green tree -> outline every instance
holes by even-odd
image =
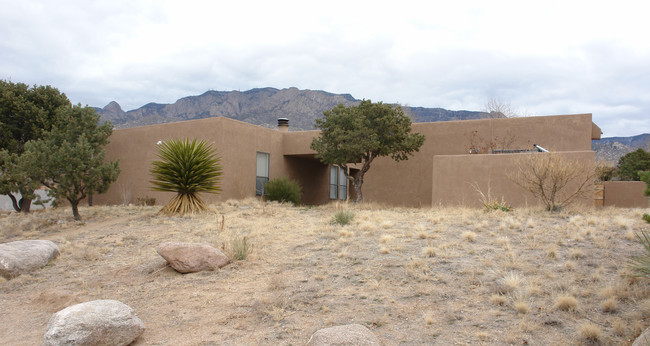
[[[103,148],[106,144],[114,126],[109,122],[99,125],[99,116],[93,108],[87,106],[82,108],[80,104],[73,107],[62,107],[57,112],[57,122],[53,125],[51,130],[44,133],[43,138],[26,143],[22,160],[24,169],[29,176],[36,178],[44,185],[49,188],[48,194],[57,199],[65,199],[70,203],[75,221],[81,219],[78,209],[79,202],[93,193],[102,193],[107,191],[111,183],[115,181],[120,171],[118,161],[104,162],[105,152]]]
[[[43,134],[50,130],[57,117],[57,110],[61,107],[70,107],[70,103],[66,95],[51,86],[35,86],[30,88],[26,84],[0,80],[0,193],[9,196],[16,211],[23,212],[30,212],[31,202],[35,197],[34,191],[40,187],[40,183],[25,173],[21,156],[28,141],[42,138]],[[19,193],[22,197],[18,201],[15,193]]]
[[[650,153],[640,148],[635,151],[629,153],[625,155],[619,159],[618,168],[617,172],[619,177],[623,180],[627,180],[640,181],[639,171],[645,171],[650,170]]]
[[[217,193],[221,190],[219,184],[222,172],[220,164],[220,160],[212,146],[202,140],[198,142],[195,138],[191,143],[188,139],[180,140],[171,139],[160,143],[158,156],[162,160],[153,162],[151,172],[154,179],[150,182],[155,186],[153,190],[178,193],[177,195],[162,208],[160,213],[168,215],[192,213],[206,210],[207,207],[198,194],[202,192]]]
[[[650,196],[650,170],[646,171],[639,172],[640,180],[645,182],[647,185],[646,184],[646,188],[644,191],[644,195],[646,196]]]
[[[405,160],[414,152],[418,152],[425,139],[424,135],[416,133],[411,133],[411,121],[403,112],[401,108],[381,103],[373,103],[369,100],[363,100],[359,105],[347,107],[341,104],[328,111],[324,111],[324,117],[316,120],[316,127],[321,129],[321,134],[312,141],[311,148],[317,152],[316,157],[323,163],[329,165],[335,165],[343,169],[348,180],[352,183],[356,193],[355,203],[362,200],[362,185],[366,174],[373,160],[378,157],[389,156],[396,161]],[[361,163],[360,171],[354,176],[349,174],[349,164]]]

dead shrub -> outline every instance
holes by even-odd
[[[544,204],[546,211],[557,211],[570,204],[585,193],[589,184],[595,179],[595,170],[579,161],[570,159],[556,153],[539,153],[535,154],[523,155],[515,160],[516,172],[508,177],[520,187],[530,192]]]

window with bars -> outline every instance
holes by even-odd
[[[337,200],[347,200],[347,179],[344,170],[336,166],[330,166],[330,199]]]
[[[256,195],[262,195],[264,191],[264,184],[269,181],[269,174],[270,154],[261,152],[257,152],[256,167]]]

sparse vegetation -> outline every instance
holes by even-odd
[[[644,220],[648,223],[650,223],[650,214],[644,213],[643,216],[643,220]]]
[[[249,240],[247,236],[237,235],[233,236],[230,242],[230,250],[232,259],[240,261],[242,260],[246,260],[253,250],[253,247]]]
[[[331,224],[337,224],[343,226],[348,224],[354,219],[355,215],[353,211],[347,210],[341,210],[336,212],[332,218]]]
[[[562,294],[557,297],[557,298],[555,306],[557,309],[564,311],[574,311],[577,309],[578,305],[578,301],[574,296],[567,294]]]
[[[273,179],[264,184],[264,196],[265,200],[283,202],[281,203],[288,202],[294,205],[300,205],[302,198],[302,189],[297,181],[283,177],[281,178]]]
[[[146,196],[144,197],[138,197],[137,200],[137,205],[144,206],[153,206],[155,205],[156,199],[152,197]]]
[[[627,240],[626,233],[648,231],[639,209],[571,208],[552,214],[521,208],[508,213],[484,213],[477,209],[455,208],[386,208],[365,204],[356,205],[336,204],[306,208],[248,198],[210,206],[217,213],[203,213],[171,218],[156,218],[157,208],[144,206],[80,207],[86,223],[73,222],[69,210],[53,208],[25,215],[13,213],[0,216],[0,237],[6,241],[25,239],[50,239],[60,247],[61,256],[49,265],[37,271],[8,281],[0,279],[0,295],[4,314],[0,314],[0,338],[4,344],[36,344],[42,342],[42,331],[52,313],[77,302],[110,298],[127,302],[148,326],[142,340],[152,344],[235,344],[258,343],[305,344],[312,332],[325,325],[340,325],[353,319],[367,324],[382,342],[389,344],[517,344],[525,340],[530,344],[629,344],[646,326],[650,310],[650,286],[646,277],[629,277],[630,269],[618,265],[645,251],[635,239]],[[164,241],[209,243],[232,256],[233,263],[214,271],[179,275],[153,250]],[[246,236],[246,248],[255,247],[243,262],[235,259],[232,241]],[[356,215],[349,226],[330,225],[333,215],[344,208]],[[464,232],[475,232],[474,242],[463,240]],[[576,302],[559,303],[562,295],[573,297]],[[587,320],[598,328],[580,331]]]
[[[503,198],[500,200],[494,197],[491,192],[491,188],[488,182],[487,193],[483,192],[478,184],[475,181],[472,185],[473,187],[480,196],[480,200],[483,207],[486,212],[494,211],[498,210],[501,211],[508,212],[513,210],[513,208],[505,202]]]
[[[580,336],[583,340],[591,342],[599,342],[601,338],[602,331],[598,326],[590,322],[585,322],[580,326],[579,333]]]

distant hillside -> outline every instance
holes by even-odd
[[[137,109],[124,112],[117,102],[113,101],[103,108],[96,108],[103,121],[109,120],[118,128],[122,128],[221,116],[275,129],[278,117],[288,118],[290,122],[290,131],[314,129],[315,119],[321,117],[324,111],[332,108],[338,104],[351,105],[357,104],[361,101],[348,94],[337,94],[316,90],[302,90],[295,88],[282,89],[268,88],[259,88],[246,91],[208,91],[201,95],[184,97],[171,104],[149,103]],[[597,160],[604,160],[615,165],[620,157],[640,147],[650,151],[650,133],[631,137],[613,137],[592,141],[592,147],[596,154]],[[459,110],[455,111],[438,108],[412,107],[405,106],[404,111],[416,122],[429,122],[486,118],[487,114],[483,112]]]
[[[96,108],[104,121],[110,120],[118,128],[123,128],[187,120],[222,116],[262,126],[274,128],[277,124],[277,118],[283,117],[290,119],[290,130],[313,130],[315,119],[321,117],[324,111],[332,108],[338,104],[351,105],[357,104],[361,101],[348,94],[334,94],[323,91],[311,90],[262,88],[245,91],[209,91],[201,95],[184,97],[172,104],[164,104],[150,103],[134,110],[126,111],[122,110],[119,104],[113,101],[103,108]],[[452,111],[439,108],[404,107],[404,112],[419,122],[474,119],[482,118],[486,113],[467,111]]]
[[[637,136],[625,137],[610,137],[592,141],[592,148],[596,153],[596,161],[606,161],[612,165],[616,165],[620,157],[639,148],[650,151],[650,134],[642,134]]]

